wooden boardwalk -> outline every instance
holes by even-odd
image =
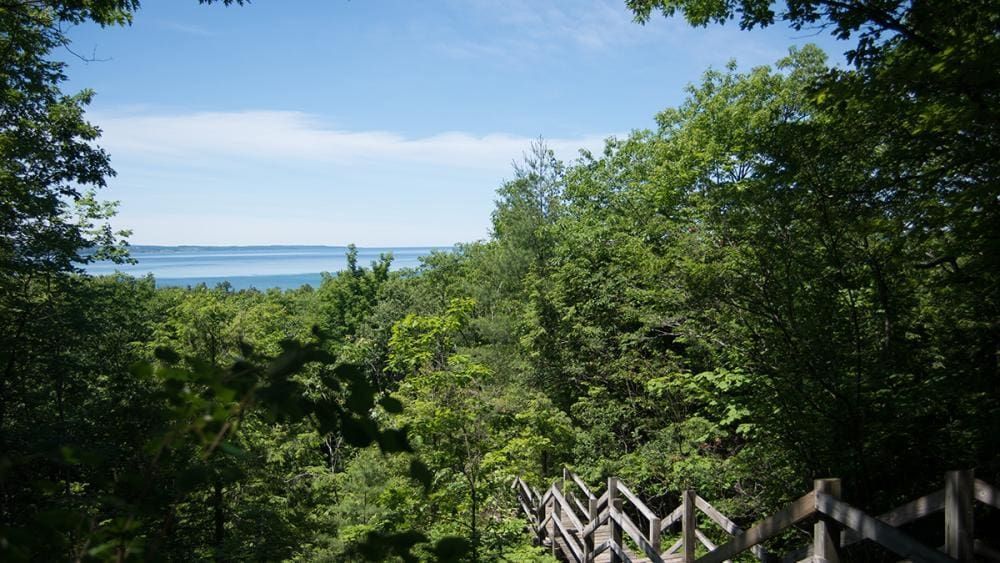
[[[559,537],[553,522],[548,522],[546,530],[546,539],[543,544],[551,547],[551,538],[556,537],[556,555],[565,559],[563,554],[570,550],[565,539]],[[596,529],[594,533],[594,541],[595,545],[603,544],[611,539],[611,524],[604,524]],[[606,550],[592,559],[596,563],[611,563],[612,554],[611,550]],[[638,563],[650,563],[650,558],[636,556],[633,550],[625,547],[631,561]],[[568,516],[562,516],[563,527],[572,534],[578,534],[579,530],[573,529],[573,523]],[[661,560],[681,562],[682,556],[666,556]]]
[[[983,561],[1000,561],[1000,545],[996,545],[997,538],[976,539],[974,526],[975,502],[1000,509],[1000,490],[974,477],[973,471],[951,471],[945,477],[943,488],[875,517],[841,500],[840,479],[817,479],[813,490],[745,531],[690,489],[680,493],[681,504],[662,519],[616,477],[609,478],[605,492],[597,497],[576,474],[564,469],[563,477],[542,494],[519,478],[512,484],[517,500],[538,543],[549,548],[558,559],[575,563],[666,563],[725,563],[746,552],[761,561],[834,563],[854,545],[869,540],[906,561],[935,563]],[[945,545],[938,550],[908,535],[898,528],[942,510],[945,515]],[[779,558],[761,545],[792,528],[811,530],[812,542]],[[660,545],[664,532],[680,535],[668,548]],[[710,528],[699,527],[699,516]],[[710,537],[724,540],[717,546]]]

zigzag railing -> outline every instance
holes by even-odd
[[[1000,561],[1000,554],[995,547],[974,538],[974,503],[978,502],[1000,509],[1000,490],[974,477],[973,471],[952,471],[945,474],[945,487],[878,516],[872,516],[840,499],[841,487],[839,478],[815,480],[814,489],[745,531],[692,490],[682,491],[680,505],[662,519],[624,484],[614,477],[608,479],[606,491],[597,497],[580,477],[565,469],[562,477],[542,495],[518,477],[513,484],[519,504],[539,542],[550,547],[554,555],[575,563],[610,562],[648,562],[721,563],[749,551],[760,561],[817,562],[836,562],[845,548],[862,541],[871,541],[909,561],[939,563],[985,560]],[[936,550],[901,531],[899,527],[940,511],[945,513],[945,545]],[[760,544],[808,521],[812,521],[812,542],[780,559],[770,554]],[[731,538],[721,545],[716,545],[698,526],[698,511]],[[680,526],[680,538],[665,550],[660,543],[664,531],[674,530]],[[627,502],[639,517],[639,522],[634,521],[624,507]]]

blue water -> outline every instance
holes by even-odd
[[[203,282],[210,287],[222,282],[229,282],[234,289],[258,288],[262,290],[274,287],[285,289],[296,288],[308,283],[316,288],[321,280],[321,272],[336,272],[346,268],[346,247],[324,246],[241,246],[218,247],[184,246],[175,247],[153,246],[132,246],[131,254],[138,264],[116,264],[104,261],[88,264],[85,269],[91,275],[104,275],[119,272],[135,276],[154,275],[157,286],[192,286]],[[358,248],[358,265],[367,267],[383,253],[392,253],[392,270],[420,266],[419,258],[427,255],[437,248],[429,247],[406,247],[402,248]]]

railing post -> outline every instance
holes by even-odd
[[[651,518],[649,521],[649,533],[648,542],[656,553],[661,553],[661,518]]]
[[[840,529],[836,523],[820,515],[814,525],[813,540],[813,555],[812,562],[817,563],[839,563]],[[818,479],[814,481],[814,494],[823,493],[836,499],[840,499],[842,491],[841,479]]]
[[[623,528],[619,522],[623,509],[623,499],[617,498],[612,501],[609,497],[609,523],[611,531],[611,539],[616,549],[624,550],[623,539]],[[611,563],[622,563],[622,560],[617,551],[612,550],[610,559]]]
[[[948,555],[960,561],[974,561],[974,471],[970,470],[948,471],[945,476],[945,550]]]
[[[584,563],[591,563],[593,560],[593,554],[595,547],[595,543],[594,538],[596,534],[596,530],[583,538],[584,548]],[[599,518],[598,503],[597,499],[590,498],[588,501],[588,520],[585,525],[585,528],[589,528]],[[581,529],[581,534],[584,532]]]
[[[682,503],[683,508],[682,515],[683,563],[692,563],[695,559],[696,538],[695,533],[696,526],[695,513],[696,504],[694,498],[695,494],[693,490],[687,489],[683,492]]]
[[[608,477],[608,502],[610,537],[612,543],[620,549],[622,546],[622,528],[615,518],[621,513],[623,505],[622,500],[618,498],[618,479],[615,477]],[[610,557],[611,563],[621,563],[621,559],[613,548]]]
[[[546,532],[545,528],[542,525],[546,516],[546,510],[545,505],[542,499],[544,495],[538,497],[538,503],[535,507],[536,516],[536,520],[535,524],[536,528],[535,532],[539,542],[539,546],[543,545]]]
[[[551,500],[552,504],[552,517],[553,521],[552,525],[551,544],[551,552],[554,558],[558,556],[558,548],[557,543],[558,529],[556,525],[557,521],[561,523],[561,507],[555,495],[553,495]],[[562,492],[560,488],[560,482],[558,481],[553,483],[552,487],[555,491]]]

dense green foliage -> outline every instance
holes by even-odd
[[[540,487],[566,463],[592,483],[619,475],[662,513],[674,507],[680,490],[691,486],[741,523],[751,521],[807,489],[812,477],[840,476],[846,499],[875,512],[936,487],[943,470],[972,466],[988,481],[1000,476],[1000,203],[997,6],[986,2],[786,2],[781,13],[764,1],[629,1],[639,20],[680,11],[697,26],[736,18],[747,28],[783,19],[796,26],[825,25],[844,38],[858,37],[850,69],[831,69],[815,47],[794,51],[771,68],[709,70],[680,106],[659,113],[656,128],[608,140],[603,152],[563,164],[539,141],[499,189],[490,239],[431,254],[418,269],[390,272],[391,255],[365,267],[351,247],[346,271],[324,276],[319,288],[236,292],[227,287],[156,288],[152,279],[83,276],[77,266],[97,256],[123,257],[124,246],[106,222],[114,209],[91,194],[113,172],[82,112],[90,93],[67,97],[59,91],[63,71],[49,53],[64,42],[60,22],[127,23],[138,2],[0,1],[0,152],[0,230],[0,558],[7,560],[548,560],[525,533],[508,486],[516,475]]]

